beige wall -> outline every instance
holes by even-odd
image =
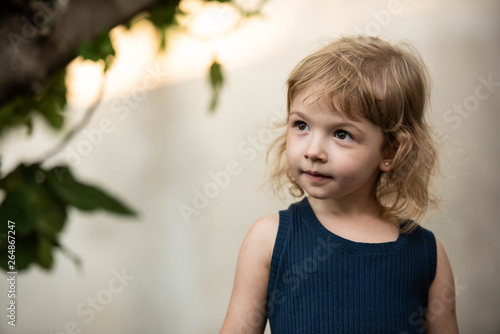
[[[434,231],[445,247],[453,267],[457,288],[457,313],[462,333],[500,333],[500,293],[497,284],[500,267],[499,217],[500,125],[500,87],[480,88],[481,99],[475,97],[477,87],[485,80],[500,81],[500,4],[496,1],[402,1],[395,7],[388,1],[298,1],[272,0],[263,8],[266,14],[246,43],[238,45],[243,56],[228,59],[225,65],[227,82],[222,93],[219,110],[213,115],[205,111],[210,94],[204,71],[196,70],[184,78],[165,62],[158,64],[138,61],[139,72],[128,84],[133,93],[154,66],[164,66],[159,87],[147,91],[142,101],[110,93],[96,112],[88,129],[97,128],[103,119],[109,118],[115,126],[74,169],[82,179],[107,187],[140,211],[138,219],[125,219],[103,213],[87,214],[71,210],[71,221],[63,235],[63,242],[84,259],[84,273],[80,274],[65,256],[57,255],[55,269],[48,274],[34,267],[18,278],[19,310],[18,327],[15,331],[8,327],[4,318],[0,323],[1,333],[60,333],[72,321],[86,333],[216,333],[222,324],[231,292],[237,255],[241,241],[253,221],[262,216],[286,208],[290,202],[278,202],[257,188],[262,179],[264,148],[269,135],[263,128],[270,113],[285,111],[284,81],[293,65],[323,42],[338,36],[363,31],[394,41],[406,39],[419,49],[429,67],[433,82],[433,121],[447,139],[442,158],[443,167],[439,190],[445,200],[439,212],[425,226]],[[2,145],[2,172],[52,146],[57,139],[49,133],[40,130],[27,142],[21,132],[12,133]],[[213,180],[210,175],[227,169],[238,170],[201,211],[185,221],[179,211],[180,204],[191,205],[195,195],[193,189],[202,189]],[[99,298],[107,303],[93,318],[87,298]],[[108,292],[120,286],[114,278],[122,269],[134,279],[125,280],[120,291]],[[50,163],[64,162],[68,156],[65,150]],[[69,144],[74,148],[86,138],[82,133]],[[454,105],[466,105],[462,114],[453,111]],[[6,291],[6,279],[0,279],[0,294]],[[394,10],[390,17],[381,13],[389,7]],[[171,45],[175,52],[182,52],[182,46]],[[81,115],[81,110],[75,107],[72,114]],[[253,139],[257,148],[250,150]]]

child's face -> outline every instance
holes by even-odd
[[[383,138],[382,132],[377,126],[365,119],[354,121],[335,111],[331,111],[324,99],[316,102],[303,101],[307,91],[297,95],[291,104],[287,129],[286,154],[291,172],[298,184],[313,198],[324,199],[368,199],[379,171],[387,171],[391,168],[383,164],[391,160],[384,160],[381,149]],[[314,176],[314,172],[322,174]]]

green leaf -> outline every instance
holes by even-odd
[[[42,95],[35,98],[36,102],[36,109],[49,123],[54,129],[61,129],[63,125],[64,120],[62,112],[67,103],[66,96],[66,84],[65,86],[66,69],[58,73],[48,80],[44,87]]]
[[[161,30],[163,30],[176,23],[175,18],[176,13],[178,12],[177,9],[180,0],[176,0],[172,1],[169,1],[155,7],[150,10],[149,11],[148,19],[152,22],[154,26]]]
[[[213,88],[221,89],[223,82],[223,77],[221,64],[214,60],[210,68],[210,81]]]
[[[55,194],[64,202],[84,211],[92,211],[97,209],[101,209],[120,214],[129,215],[135,215],[134,211],[104,191],[94,186],[79,182],[73,176],[69,168],[61,166],[62,167],[57,167],[47,172],[47,180],[54,194]]]
[[[115,51],[109,36],[109,32],[107,31],[100,34],[93,39],[92,40],[88,40],[82,43],[79,48],[78,53],[80,55],[85,59],[91,60],[95,62],[103,61],[105,65],[104,71],[107,71],[111,65],[115,55]]]
[[[15,127],[21,125],[25,125],[31,123],[31,118],[30,113],[35,109],[36,105],[34,100],[32,96],[26,94],[15,97],[2,106],[0,108],[0,135],[9,128]],[[29,131],[29,124],[28,129]]]
[[[7,193],[5,198],[0,206],[0,221],[1,227],[0,232],[2,235],[7,233],[7,221],[11,221],[15,222],[16,235],[25,235],[34,232],[38,216],[36,210],[36,198],[33,193],[29,189],[23,188],[13,192]],[[7,243],[6,239],[2,238],[0,241],[0,247],[2,247],[4,242]]]
[[[180,0],[173,0],[171,1],[167,1],[151,9],[147,13],[147,18],[157,29],[159,33],[160,37],[160,41],[159,50],[162,51],[166,50],[167,42],[166,31],[168,27],[178,25],[176,15],[181,13],[178,7]]]
[[[60,222],[60,218],[61,210],[63,210],[65,220],[65,209],[60,206],[53,205],[50,200],[55,197],[50,195],[47,191],[43,191],[42,185],[37,184],[35,175],[40,172],[40,166],[35,164],[27,166],[21,163],[16,169],[0,180],[0,187],[5,190],[5,197],[3,201],[0,205],[0,222],[6,222],[9,220],[15,222],[15,226],[16,234],[23,235],[27,235],[33,232],[40,223],[40,219],[43,221],[51,220],[50,224],[54,225],[53,229],[57,229]],[[0,225],[0,231],[5,231],[3,225]],[[0,248],[5,240],[1,239],[0,242]]]
[[[20,164],[12,171],[0,180],[0,188],[4,189],[7,192],[12,192],[18,190],[27,184],[32,185],[35,183],[34,175],[36,171],[36,167],[32,169],[32,166],[27,166],[23,164]]]
[[[159,49],[160,51],[164,51],[166,50],[167,42],[166,35],[166,31],[164,30],[160,30],[160,44]]]
[[[8,228],[2,224],[9,220],[15,222],[16,234],[22,235],[26,235],[34,231],[38,217],[38,213],[36,208],[37,196],[33,190],[36,183],[35,178],[35,174],[38,167],[35,165],[27,166],[21,163],[17,168],[0,180],[0,186],[5,192],[5,197],[0,206],[0,233],[3,233]],[[5,240],[0,238],[0,248],[3,243]]]
[[[51,241],[47,238],[41,234],[38,234],[37,237],[38,237],[37,258],[37,262],[42,268],[46,269],[50,269],[53,263],[53,258],[52,251],[53,245]]]
[[[15,243],[15,270],[20,271],[26,269],[32,263],[37,262],[38,238],[36,233],[32,233],[27,236],[21,237],[16,234]],[[8,267],[8,254],[9,256],[7,245],[3,246],[5,247],[0,248],[0,267],[7,271],[11,271]]]
[[[36,203],[36,209],[38,213],[38,218],[36,223],[36,227],[38,231],[55,235],[62,231],[67,218],[66,205],[59,197],[52,193],[49,183],[45,182],[35,187]]]
[[[135,213],[119,201],[98,188],[76,181],[68,167],[57,167],[47,171],[43,170],[39,164],[26,165],[20,164],[16,169],[0,180],[0,187],[6,194],[4,199],[0,206],[0,267],[8,271],[9,242],[7,237],[9,233],[15,237],[15,270],[24,270],[32,263],[36,263],[46,270],[52,268],[54,261],[54,249],[57,248],[70,258],[78,267],[82,261],[59,242],[59,234],[62,230],[67,219],[67,206],[72,205],[82,210],[89,210],[101,209],[130,216]],[[8,220],[14,222],[13,229],[9,229]]]
[[[210,68],[209,74],[211,89],[212,87],[212,96],[209,108],[211,112],[215,111],[217,106],[221,88],[222,88],[224,81],[221,64],[214,60]]]
[[[29,135],[32,129],[32,113],[37,112],[43,116],[48,123],[55,129],[58,130],[62,128],[64,122],[63,111],[66,104],[66,86],[65,81],[66,71],[62,70],[54,75],[46,81],[41,90],[38,94],[22,94],[10,100],[0,108],[0,134],[8,128],[23,125],[27,127]]]

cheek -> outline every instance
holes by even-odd
[[[285,152],[285,154],[286,160],[289,166],[292,167],[296,165],[297,164],[297,160],[296,151],[292,147],[287,145]]]
[[[343,158],[338,160],[335,165],[337,173],[341,177],[345,179],[356,179],[368,177],[378,170],[378,161],[375,157],[370,154],[365,155],[351,154],[346,154]]]
[[[303,157],[302,153],[300,149],[294,141],[293,139],[291,140],[287,140],[285,148],[285,153],[286,161],[290,170],[290,171],[294,177],[297,177],[298,170],[300,169],[301,165],[301,158]]]
[[[334,160],[337,167],[343,170],[350,170],[359,168],[359,165],[365,163],[364,159],[355,151],[343,150],[332,155]]]
[[[297,151],[297,146],[293,139],[289,136],[288,135],[286,139],[285,152],[286,156],[288,160],[293,159],[294,156],[296,156],[298,149]]]

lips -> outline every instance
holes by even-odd
[[[308,170],[303,173],[305,173],[309,175],[317,177],[321,177],[330,178],[330,176],[325,175],[318,172],[316,171]]]
[[[332,177],[330,176],[325,175],[318,172],[316,171],[308,170],[304,172],[305,175],[309,181],[315,184],[318,184],[326,182],[332,179]]]

